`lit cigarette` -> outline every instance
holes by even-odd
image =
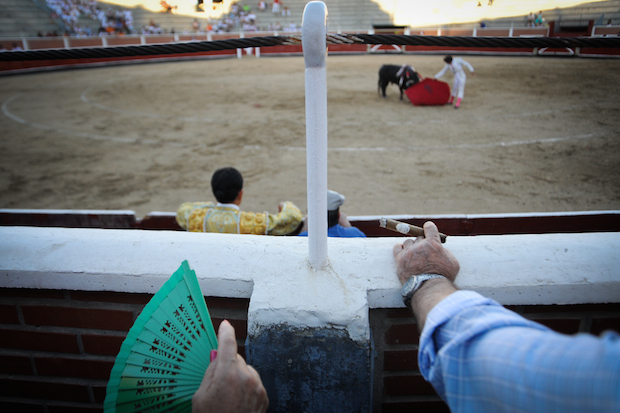
[[[416,237],[420,236],[424,237],[424,232],[423,228],[419,227],[406,223],[394,220],[393,219],[381,218],[379,222],[381,228],[385,228],[392,231],[400,233],[407,236]],[[442,233],[439,233],[442,244],[446,242],[446,235]]]

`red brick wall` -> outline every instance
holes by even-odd
[[[102,411],[106,386],[115,358],[128,331],[139,314],[152,295],[106,292],[13,289],[0,289],[0,411],[43,412]],[[248,299],[237,299],[205,297],[216,329],[223,319],[228,319],[236,329],[240,354],[245,355],[244,342],[246,338]]]
[[[101,411],[108,378],[117,353],[127,332],[152,295],[106,292],[13,289],[0,289],[0,411],[46,412]],[[417,352],[419,337],[413,316],[406,309],[376,309],[369,312],[377,356],[375,361],[374,412],[448,412],[447,407],[420,375],[417,364]],[[608,329],[620,330],[620,303],[594,305],[534,306],[511,306],[512,310],[562,333],[590,332],[596,334]],[[245,355],[244,343],[247,331],[248,299],[238,299],[206,297],[215,329],[225,317],[234,325],[237,333],[240,354]]]
[[[384,413],[414,412],[419,413],[434,413],[449,412],[447,405],[441,400],[432,387],[424,380],[419,371],[417,361],[419,334],[412,314],[407,309],[375,309],[370,312],[371,325],[377,354],[375,362],[373,411]],[[597,335],[606,330],[620,331],[620,304],[593,304],[585,305],[508,306],[508,308],[530,319],[541,323],[556,331],[567,334],[574,334],[580,332],[589,332]]]

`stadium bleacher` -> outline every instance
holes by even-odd
[[[45,7],[45,0],[0,0],[0,37],[35,37],[39,31],[44,34],[55,32],[62,34],[62,26],[52,20],[48,11]]]
[[[40,32],[45,34],[56,31],[59,35],[63,33],[62,23],[51,19],[49,10],[46,11],[44,0],[0,0],[0,38],[35,37]],[[333,32],[344,31],[367,31],[375,26],[389,26],[394,24],[392,16],[377,3],[371,0],[324,0],[329,12],[329,30]],[[581,4],[568,8],[543,10],[547,22],[556,21],[556,28],[587,26],[588,21],[593,20],[596,25],[606,25],[610,19],[614,25],[620,24],[620,0],[608,0]],[[138,6],[129,9],[133,13],[135,31],[139,34],[142,27],[147,26],[152,19],[167,33],[191,33],[193,20],[197,17],[202,28],[206,27],[210,13],[202,13],[191,15],[154,11]],[[270,11],[258,12],[255,2],[240,1],[241,4],[249,4],[258,18],[256,24],[261,31],[276,23],[284,28],[292,23],[299,27],[301,26],[303,10],[308,0],[287,0],[282,2],[290,11],[290,16],[284,16],[280,13],[276,14]],[[494,19],[485,19],[486,28],[501,27],[524,27],[526,22],[526,15],[519,15]],[[98,22],[85,18],[81,18],[79,24],[90,28],[92,32],[96,33]],[[442,24],[441,28],[473,27],[477,22],[457,24]],[[117,10],[120,6],[99,0],[102,10],[111,7]],[[241,27],[237,27],[234,31],[241,31]],[[395,15],[398,10],[391,10]]]

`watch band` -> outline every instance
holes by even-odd
[[[421,274],[410,277],[407,281],[402,287],[401,292],[403,301],[408,308],[409,304],[413,295],[422,285],[426,281],[431,279],[440,278],[445,278],[444,276],[437,274]]]

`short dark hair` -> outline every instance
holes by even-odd
[[[444,58],[444,61],[449,64],[452,62],[453,58],[451,55],[449,55]]]
[[[328,211],[328,228],[330,228],[338,224],[339,218],[339,208],[335,210]]]
[[[218,202],[223,203],[232,203],[237,197],[239,193],[243,188],[243,178],[240,172],[236,169],[232,167],[227,167],[216,170],[211,179],[211,185],[213,193]]]

